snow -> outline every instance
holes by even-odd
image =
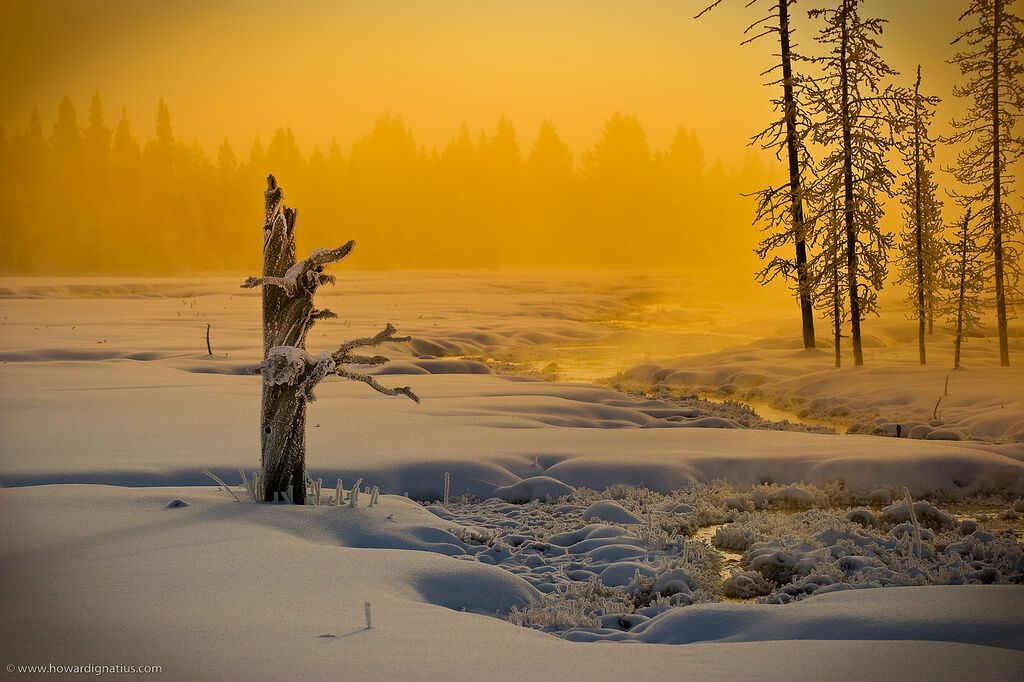
[[[988,645],[1020,650],[1024,647],[1024,631],[992,626],[992,622],[1023,624],[1024,591],[1017,587],[938,586],[922,588],[896,588],[888,590],[853,590],[818,596],[783,609],[739,604],[696,605],[685,609],[672,609],[638,626],[627,634],[609,636],[621,641],[673,644],[698,642],[767,641],[802,639],[823,640],[923,640]]]
[[[0,596],[3,613],[22,613],[22,619],[0,619],[0,652],[7,660],[65,658],[144,661],[161,664],[170,679],[284,675],[303,669],[309,677],[329,679],[343,660],[346,673],[357,677],[494,676],[533,660],[548,674],[574,679],[614,679],[641,667],[646,677],[675,679],[682,671],[733,678],[757,675],[764,665],[795,679],[821,679],[832,666],[848,660],[863,675],[890,676],[899,664],[876,660],[894,655],[919,673],[945,677],[957,671],[990,679],[1011,679],[1024,659],[1024,591],[1020,587],[968,586],[859,590],[813,597],[786,607],[727,604],[701,604],[628,619],[636,624],[621,638],[654,644],[694,641],[718,643],[659,649],[581,646],[498,620],[493,614],[535,602],[538,593],[519,577],[482,562],[460,561],[444,555],[457,543],[451,525],[401,497],[385,495],[374,509],[240,504],[210,488],[130,488],[64,485],[0,490],[0,522],[5,542],[0,558],[7,583]],[[364,601],[372,603],[374,631],[365,632]],[[187,500],[187,508],[166,509],[169,498]],[[687,579],[670,572],[663,587]]]
[[[601,500],[592,504],[586,508],[582,515],[583,520],[588,521],[603,520],[619,524],[638,524],[642,521],[636,516],[614,501],[606,500]]]
[[[555,499],[571,495],[573,491],[571,487],[562,482],[548,476],[533,476],[519,481],[512,485],[495,488],[490,495],[514,503],[523,503],[535,500]]]
[[[938,426],[929,424],[946,372],[900,364],[905,345],[880,322],[874,369],[832,371],[829,352],[804,354],[771,337],[781,325],[740,306],[710,307],[690,293],[662,310],[658,298],[690,286],[674,276],[627,273],[348,273],[322,303],[342,316],[317,323],[301,363],[392,320],[415,341],[382,349],[395,361],[378,373],[406,374],[423,404],[388,398],[331,376],[320,384],[307,429],[309,472],[331,491],[337,478],[382,489],[377,505],[302,507],[240,503],[210,485],[205,466],[233,485],[259,462],[259,294],[236,289],[240,280],[0,280],[0,564],[0,613],[0,650],[4,661],[99,660],[161,664],[167,679],[332,678],[505,678],[532,664],[531,675],[543,679],[703,678],[830,678],[844,666],[859,677],[966,677],[1015,680],[1024,664],[1024,586],[1004,584],[1021,572],[1019,542],[998,529],[1014,523],[1007,500],[1024,494],[1024,444],[1013,442],[1022,418],[1019,372],[985,368],[986,341],[971,339],[966,370],[952,375]],[[717,405],[683,393],[723,388],[809,420],[779,432],[742,405]],[[921,439],[817,433],[843,414],[880,432],[924,433]],[[624,375],[650,395],[632,395],[581,380],[648,366]],[[915,552],[902,487],[913,495],[923,550]],[[1003,500],[968,519],[944,503]],[[572,640],[642,641],[646,647],[596,646]],[[452,497],[447,508],[416,503],[442,499],[446,472]],[[669,329],[688,305],[692,329]],[[957,433],[961,442],[925,439],[942,429]],[[730,603],[722,598],[758,599],[789,604]],[[572,603],[602,605],[603,611],[571,611]],[[207,321],[215,354],[204,351]]]

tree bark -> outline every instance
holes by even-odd
[[[813,305],[807,259],[805,223],[802,196],[802,180],[799,162],[798,143],[798,136],[796,128],[796,106],[792,78],[791,54],[788,9],[789,0],[779,0],[779,12],[782,68],[783,74],[786,139],[789,168],[790,190],[794,228],[798,290],[801,309],[803,342],[805,348],[815,348],[815,340]]]
[[[305,498],[305,419],[306,403],[301,389],[296,386],[271,382],[264,376],[262,391],[261,422],[261,453],[265,501],[274,501],[291,486],[291,502],[303,505]],[[283,346],[303,347],[312,307],[311,297],[290,295],[284,287],[263,286],[263,334],[265,363],[272,348]],[[265,219],[263,229],[263,277],[283,278],[296,261],[295,234],[296,211],[283,205],[283,191],[271,174],[265,194]]]
[[[841,290],[839,272],[834,272],[833,287],[833,322],[835,368],[841,368]]]
[[[919,65],[915,84],[914,121],[914,162],[915,166],[914,179],[914,201],[916,253],[917,305],[919,354],[919,361],[921,365],[926,365],[926,349],[925,340],[926,326],[925,285],[921,190],[921,173],[922,167],[920,137],[920,93],[921,73]]]
[[[848,64],[847,54],[848,48],[848,0],[843,0],[842,16],[841,55],[841,75],[843,152],[844,156],[844,214],[847,244],[847,273],[848,293],[850,301],[851,335],[855,366],[863,366],[863,354],[861,340],[857,252],[858,238],[854,218],[854,188],[852,162],[852,137],[850,115],[850,102]]]
[[[994,0],[993,52],[992,115],[993,142],[993,234],[995,277],[995,286],[1000,360],[1000,366],[1010,366],[1008,344],[1007,311],[1005,296],[1002,232],[1000,116],[1000,78],[999,43],[1002,15],[1002,0]]]
[[[264,261],[262,277],[249,277],[242,285],[243,289],[263,286],[263,341],[261,427],[262,494],[264,501],[274,501],[290,491],[290,502],[304,505],[306,496],[305,439],[306,403],[315,399],[314,389],[321,380],[331,374],[365,383],[378,392],[390,396],[402,395],[418,403],[419,399],[410,387],[391,388],[380,385],[373,375],[351,370],[346,365],[379,366],[389,361],[385,355],[362,355],[356,349],[410,341],[409,337],[398,337],[391,323],[373,336],[346,341],[334,352],[309,356],[304,347],[309,329],[317,320],[336,316],[331,311],[313,309],[313,296],[320,285],[334,282],[334,277],[323,273],[325,266],[342,261],[354,248],[354,240],[337,247],[316,249],[305,260],[297,261],[295,251],[295,210],[283,205],[283,194],[274,177],[269,175],[265,194],[264,243],[263,249]]]
[[[957,312],[954,348],[954,369],[960,368],[961,352],[961,347],[963,336],[963,327],[966,287],[967,261],[970,213],[969,209],[964,219],[963,230],[960,245],[959,282]]]

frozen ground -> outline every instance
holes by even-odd
[[[486,562],[457,558],[479,546],[459,539],[462,529],[404,498],[384,495],[374,508],[270,506],[233,502],[224,492],[197,488],[139,488],[63,485],[5,489],[0,496],[0,525],[4,539],[0,564],[6,587],[0,593],[0,653],[5,663],[24,664],[107,662],[163,666],[164,678],[184,680],[295,677],[310,679],[491,679],[524,675],[545,680],[680,679],[763,679],[766,670],[785,679],[1017,679],[1024,659],[1024,587],[1004,585],[968,585],[854,590],[816,596],[788,606],[712,603],[670,609],[625,632],[616,626],[595,635],[650,643],[644,646],[596,645],[569,641],[505,621],[512,609],[527,613],[543,605],[542,594],[523,578]],[[364,605],[370,601],[373,629],[366,629]],[[183,500],[188,506],[166,507],[171,500]]]
[[[392,321],[418,338],[411,348],[393,347],[386,382],[414,385],[424,403],[390,400],[341,381],[324,382],[310,411],[308,443],[310,473],[331,488],[336,477],[380,486],[386,494],[374,509],[242,505],[208,487],[202,466],[238,481],[237,469],[258,462],[258,379],[244,372],[258,362],[259,297],[235,289],[236,280],[0,280],[0,461],[3,593],[2,657],[156,663],[180,679],[302,674],[317,678],[446,675],[495,677],[536,661],[538,679],[618,679],[642,669],[647,677],[699,676],[824,678],[843,665],[852,675],[1011,678],[1024,662],[1018,538],[998,532],[1016,522],[999,518],[1024,491],[1024,445],[1014,442],[1022,417],[1019,370],[982,369],[979,356],[951,380],[941,415],[957,434],[988,439],[963,442],[773,431],[738,409],[678,398],[692,392],[724,393],[744,362],[760,360],[759,398],[769,402],[804,369],[830,379],[821,390],[864,418],[873,410],[882,427],[934,405],[935,389],[917,367],[897,360],[906,343],[871,358],[880,365],[873,399],[865,387],[870,369],[828,371],[829,350],[807,356],[758,339],[787,329],[775,310],[701,302],[682,278],[621,273],[341,273],[338,287],[320,301],[342,316],[315,329],[308,346],[317,351]],[[609,598],[627,617],[683,591],[652,597],[655,581],[670,572],[694,604],[611,627],[582,610],[575,626],[530,628],[566,608],[563,597]],[[886,496],[899,499],[902,486],[956,515],[955,527],[924,528],[920,546],[901,519],[881,517]],[[631,368],[630,386],[655,396],[640,399],[594,384],[544,381],[546,377],[602,379]],[[600,535],[570,543],[561,559],[522,549],[597,524]],[[451,472],[451,496],[471,495],[437,515],[402,497],[441,498],[444,472]],[[666,370],[685,365],[711,379],[679,381],[647,374],[653,365]],[[628,516],[610,518],[586,510],[601,498],[615,498]],[[764,600],[800,602],[786,606],[716,602],[751,590]],[[564,638],[646,641],[652,648],[573,643]],[[486,498],[543,499],[570,493],[567,503],[515,505]],[[871,510],[878,525],[846,519],[849,509]],[[373,603],[376,627],[363,631],[363,600]],[[958,522],[987,513],[978,535]],[[920,586],[841,591],[843,584]],[[616,487],[643,484],[643,500]],[[203,336],[209,321],[214,355],[207,356]],[[904,384],[911,397],[904,405],[892,398]],[[493,374],[503,362],[520,376]],[[618,593],[593,593],[594,581]],[[940,392],[945,370],[934,369]],[[165,508],[175,498],[189,506]]]

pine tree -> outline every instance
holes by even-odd
[[[132,138],[130,126],[125,109],[121,111],[122,115],[115,132],[111,153],[115,163],[126,169],[130,169],[133,173],[141,155],[139,144]]]
[[[58,108],[57,115],[53,130],[53,146],[55,154],[64,163],[73,163],[79,161],[82,149],[82,132],[78,124],[76,111],[70,97],[66,95],[62,100]]]
[[[985,226],[979,223],[971,226],[971,209],[968,207],[956,240],[949,244],[949,250],[953,257],[954,272],[951,277],[949,292],[944,302],[948,322],[952,324],[954,329],[954,369],[959,368],[961,363],[961,347],[969,331],[980,327],[983,308],[983,296],[986,272],[983,246]]]
[[[809,15],[825,21],[817,40],[828,50],[824,56],[813,58],[823,69],[808,89],[809,113],[813,120],[811,132],[814,141],[827,151],[818,166],[812,194],[829,210],[841,210],[844,219],[846,268],[846,292],[855,365],[863,365],[861,322],[868,313],[877,312],[877,295],[887,276],[888,252],[892,245],[892,236],[882,230],[879,223],[884,213],[882,198],[892,198],[895,175],[887,166],[886,159],[905,115],[906,94],[885,82],[897,74],[879,55],[880,45],[876,37],[882,33],[885,20],[861,17],[859,9],[862,0],[839,0],[838,8],[825,10],[812,10]],[[827,197],[838,197],[838,205],[833,208],[827,201]]]
[[[228,139],[225,136],[218,150],[216,165],[218,171],[222,177],[231,177],[238,171],[238,159]]]
[[[941,207],[942,203],[937,197],[937,186],[930,165],[934,158],[934,144],[929,134],[929,127],[938,98],[921,95],[921,70],[919,65],[914,88],[910,126],[903,142],[902,155],[907,168],[906,177],[900,188],[900,197],[904,210],[904,229],[901,234],[899,262],[899,282],[909,287],[908,302],[918,323],[919,362],[926,365],[926,331],[929,311],[933,310],[936,295],[937,273],[941,269],[943,252]]]
[[[775,110],[781,116],[752,138],[752,143],[774,152],[780,160],[785,153],[788,164],[789,178],[787,183],[762,190],[756,194],[758,201],[755,222],[762,224],[769,235],[759,243],[756,253],[763,261],[782,247],[794,246],[795,260],[774,256],[757,275],[759,281],[765,285],[778,277],[793,281],[801,310],[804,348],[813,348],[815,344],[812,287],[808,267],[807,245],[811,238],[812,222],[807,220],[804,179],[811,169],[812,162],[804,144],[809,124],[800,101],[805,79],[793,73],[793,62],[802,59],[793,49],[789,10],[796,0],[767,0],[772,7],[767,16],[748,26],[744,33],[757,32],[753,37],[743,40],[742,45],[772,34],[778,34],[780,44],[779,63],[761,75],[769,75],[781,70],[781,77],[769,81],[766,86],[774,88],[782,87],[782,92],[771,100]],[[697,18],[722,3],[718,0],[698,14]]]
[[[84,139],[92,163],[106,161],[110,155],[112,131],[105,125],[104,110],[103,105],[98,92],[95,92],[91,100],[89,110],[89,125],[84,134]]]
[[[847,317],[845,289],[847,279],[845,269],[847,265],[846,249],[847,245],[844,219],[839,198],[834,196],[823,200],[823,205],[831,209],[824,211],[818,232],[818,249],[810,263],[815,305],[832,323],[835,368],[841,367],[842,362],[841,350],[842,326]]]
[[[985,243],[993,258],[995,296],[1001,366],[1010,366],[1007,325],[1011,298],[1020,295],[1018,250],[1012,245],[1021,230],[1020,215],[1010,206],[1012,176],[1009,172],[1010,164],[1024,155],[1024,138],[1014,135],[1013,128],[1024,107],[1024,36],[1022,19],[1009,11],[1015,0],[970,0],[968,8],[960,17],[960,21],[969,20],[975,24],[964,30],[952,43],[964,47],[951,61],[965,78],[964,84],[954,87],[954,95],[969,100],[970,107],[964,118],[952,121],[956,132],[947,139],[947,143],[962,145],[956,163],[951,171],[966,190],[954,194],[961,202],[973,208],[976,220],[987,233]]]

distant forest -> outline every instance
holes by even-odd
[[[215,271],[255,271],[260,263],[262,194],[267,173],[275,173],[300,211],[300,250],[355,238],[361,245],[351,265],[361,268],[634,267],[657,268],[693,267],[731,251],[738,270],[750,271],[756,261],[750,250],[758,229],[751,225],[751,204],[738,191],[764,185],[770,173],[751,158],[736,172],[707,163],[695,132],[680,127],[666,150],[654,150],[636,116],[615,113],[606,121],[600,139],[576,157],[549,121],[542,124],[535,138],[525,144],[509,121],[501,118],[493,130],[472,132],[465,124],[443,149],[426,149],[397,115],[381,115],[372,129],[347,150],[334,143],[302,152],[289,128],[278,129],[265,145],[259,138],[243,153],[224,140],[213,159],[198,142],[186,142],[175,136],[168,104],[158,102],[154,136],[140,142],[123,112],[117,124],[109,122],[98,94],[82,118],[68,96],[59,105],[53,125],[44,127],[38,110],[33,111],[26,129],[0,133],[0,191],[5,212],[0,270],[7,274],[131,274]]]

